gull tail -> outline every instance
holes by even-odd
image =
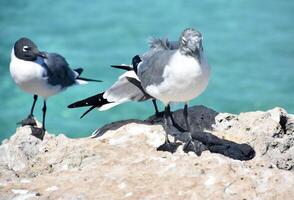
[[[69,105],[68,104],[68,108],[73,108],[86,107],[90,107],[87,111],[83,113],[83,115],[79,118],[82,118],[91,111],[95,108],[97,108],[100,110],[106,110],[118,104],[119,103],[113,103],[108,101],[107,99],[103,98],[104,92],[87,98],[73,103]]]
[[[73,70],[77,73],[76,82],[79,84],[87,84],[89,82],[103,82],[100,80],[93,79],[81,77],[80,75],[82,74],[83,70],[82,68],[78,68]]]
[[[88,82],[103,82],[100,80],[92,79],[80,77],[77,77],[76,80],[80,80]]]

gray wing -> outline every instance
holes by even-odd
[[[150,49],[155,50],[155,49],[158,50],[173,50],[178,49],[180,45],[179,41],[170,41],[166,38],[151,38],[149,41],[149,45]]]
[[[64,57],[56,53],[45,53],[47,57],[47,58],[44,59],[45,66],[44,66],[47,70],[47,74],[45,75],[48,79],[49,84],[54,85],[61,85],[62,87],[66,87],[75,84],[75,80],[77,76],[77,73],[72,70],[69,66]]]
[[[165,66],[169,64],[171,58],[176,51],[177,50],[162,50],[157,52],[152,56],[146,59],[145,59],[139,64],[138,69],[138,76],[141,81],[142,86],[144,89],[148,86],[153,84],[157,85],[161,83],[163,80],[163,74],[165,67]]]
[[[179,48],[179,46],[180,46],[178,41],[170,41],[166,38],[160,39],[162,38],[151,38],[149,41],[149,45],[150,49],[142,55],[140,57],[142,60],[147,59],[151,57],[158,52],[164,50],[175,50]]]
[[[151,98],[148,94],[146,94],[141,85],[141,82],[135,78],[137,76],[135,75],[134,71],[130,71],[125,73],[119,78],[119,80],[112,85],[111,88],[106,91],[105,92],[103,96],[105,98],[110,102],[115,102],[117,103],[129,101],[143,101],[147,100]]]
[[[149,59],[151,57],[158,52],[164,50],[176,50],[178,49],[180,45],[178,41],[170,41],[166,38],[160,39],[162,38],[151,38],[149,41],[149,50],[141,55],[140,54],[140,59],[143,60]],[[127,66],[130,67],[134,67],[131,65]]]
[[[167,41],[167,45],[170,50],[174,50],[179,49],[180,45],[179,41]]]

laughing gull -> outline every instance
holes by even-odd
[[[44,97],[43,110],[42,108],[43,114],[42,128],[34,128],[32,134],[41,139],[43,139],[45,132],[46,100],[51,96],[63,91],[68,87],[74,85],[85,84],[89,81],[102,82],[98,80],[89,79],[80,77],[80,75],[83,71],[82,67],[72,71],[64,57],[56,53],[40,52],[34,42],[27,38],[22,38],[17,40],[13,48],[11,53],[10,72],[13,79],[18,86],[23,90],[34,95],[34,101],[30,113],[27,118],[20,122],[21,126],[30,125],[35,126],[36,124],[33,115],[35,104],[39,96]]]
[[[186,152],[191,151],[196,152],[196,145],[192,139],[188,116],[188,102],[201,94],[206,88],[208,84],[210,71],[210,67],[204,55],[202,43],[202,36],[200,32],[192,28],[188,28],[182,32],[179,40],[180,46],[178,50],[162,50],[157,52],[147,59],[145,59],[140,62],[135,70],[145,92],[154,98],[161,101],[165,105],[164,120],[164,125],[166,132],[166,136],[165,143],[157,148],[160,150],[174,152],[177,146],[169,141],[167,132],[169,121],[171,114],[168,108],[170,103],[177,103],[182,102],[185,104],[183,113],[187,130],[189,134],[189,139],[182,149]]]
[[[166,39],[152,38],[149,42],[150,47],[149,51],[145,52],[142,56],[135,56],[132,60],[132,65],[112,65],[112,67],[126,70],[128,71],[122,74],[116,82],[106,91],[76,102],[68,106],[70,108],[75,108],[89,106],[91,107],[80,117],[82,118],[89,112],[95,108],[98,108],[98,110],[102,111],[123,103],[131,101],[145,101],[151,99],[155,108],[156,116],[159,116],[158,106],[157,108],[156,100],[145,92],[141,85],[141,83],[137,76],[136,72],[137,66],[141,60],[147,59],[157,52],[163,50],[167,50],[178,49],[179,45],[178,41],[169,41]],[[177,124],[173,121],[175,126],[182,130]]]

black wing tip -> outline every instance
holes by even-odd
[[[87,107],[91,106],[100,107],[105,104],[110,103],[107,101],[108,100],[103,98],[104,92],[97,94],[93,96],[80,100],[70,104],[70,105],[66,106],[69,108],[72,108]]]
[[[83,68],[78,68],[73,70],[78,73],[80,76],[84,70]]]
[[[104,81],[100,80],[89,79],[90,82],[102,82]]]
[[[130,66],[126,65],[111,65],[112,68],[121,69],[123,70],[130,71],[134,69]]]
[[[109,100],[103,98],[104,92],[100,93],[82,100],[78,101],[75,102],[67,106],[69,108],[89,107],[91,107],[85,112],[84,112],[80,118],[82,118],[91,111],[95,108],[98,108],[106,104],[111,103],[107,101]]]
[[[140,62],[142,62],[142,60],[139,55],[137,55],[132,58],[132,63],[135,69],[136,66],[137,67]]]
[[[94,105],[94,106],[91,107],[80,116],[80,120],[81,119],[87,114],[95,108],[98,107]]]
[[[76,103],[74,103],[69,105],[68,104],[67,108],[77,108],[74,104]]]
[[[82,80],[92,82],[104,82],[101,80],[92,79],[81,77],[77,77],[78,80]]]
[[[67,106],[69,108],[76,108],[90,106],[87,101],[86,99],[78,101],[77,101]]]

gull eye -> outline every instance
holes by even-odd
[[[31,49],[31,48],[27,46],[23,46],[23,51],[26,52]]]

